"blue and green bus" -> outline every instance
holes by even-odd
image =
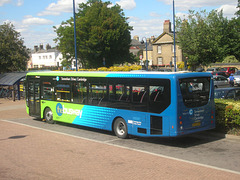
[[[129,135],[148,137],[174,137],[211,129],[215,128],[215,115],[214,90],[212,76],[210,73],[188,73],[174,72],[172,73],[156,72],[70,72],[48,71],[50,72],[29,72],[26,76],[26,108],[29,115],[43,119],[48,123],[53,123],[57,121],[106,130],[112,131],[120,138],[125,138]]]

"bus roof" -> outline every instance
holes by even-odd
[[[207,72],[160,72],[156,71],[136,72],[125,72],[97,71],[45,71],[41,72],[31,72],[27,73],[27,76],[52,76],[79,77],[107,77],[126,78],[161,78],[166,78],[177,77],[181,78],[194,77],[211,77],[212,75],[211,73]]]

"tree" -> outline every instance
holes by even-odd
[[[237,58],[236,59],[240,61],[240,45],[239,41],[240,37],[240,16],[236,17],[238,18],[232,18],[229,22],[227,31],[228,33],[227,39],[228,37],[228,42],[229,48],[228,55],[233,55]]]
[[[240,17],[240,0],[238,0],[238,5],[237,6],[238,10],[235,14],[239,19]]]
[[[20,33],[16,31],[13,25],[9,23],[5,23],[2,25],[0,25],[0,71],[1,73],[5,72],[22,71],[26,70],[28,60],[29,56],[28,53],[27,48],[23,45],[24,43],[23,39],[20,37]]]
[[[133,28],[129,26],[122,10],[119,5],[110,6],[111,2],[103,2],[100,0],[90,0],[86,3],[83,3],[79,5],[78,13],[76,13],[77,45],[77,56],[81,59],[81,63],[87,68],[93,68],[100,67],[104,65],[108,67],[113,65],[125,62],[132,62],[132,57],[129,52],[130,45],[131,41],[130,31]],[[70,19],[62,23],[59,28],[54,27],[58,37],[54,40],[59,44],[59,48],[63,54],[63,57],[69,61],[72,61],[74,58],[74,29],[73,18]]]
[[[193,11],[189,11],[189,15],[188,15],[187,19],[178,18],[176,24],[177,30],[177,34],[179,45],[183,51],[184,56],[188,57],[188,62],[191,66],[195,67],[199,65],[206,65],[210,63],[213,63],[217,61],[222,61],[225,56],[226,58],[228,46],[227,40],[227,30],[228,22],[227,18],[224,18],[222,11],[218,12],[214,10],[209,13],[205,11],[197,12]]]

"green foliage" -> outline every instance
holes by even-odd
[[[240,101],[228,100],[219,99],[215,99],[216,115],[216,126],[217,130],[224,132],[231,132],[233,128],[234,129],[238,129],[239,133],[240,131]]]
[[[228,26],[227,30],[228,34],[227,33],[228,45],[228,55],[233,55],[237,58],[236,59],[240,60],[240,45],[239,41],[240,37],[240,17],[236,18],[234,18],[230,20]]]
[[[223,16],[222,10],[220,12],[213,10],[208,13],[205,11],[197,12],[193,11],[189,11],[188,15],[185,19],[177,18],[176,24],[177,34],[179,45],[183,51],[184,56],[188,57],[188,64],[193,67],[196,67],[200,65],[204,65],[205,66],[211,63],[222,62],[224,58],[230,55],[234,55],[238,59],[240,51],[239,50],[239,41],[240,35],[239,30],[240,28],[239,23],[240,25],[239,19],[235,19],[229,20]]]
[[[20,33],[16,31],[15,30],[13,25],[9,23],[5,23],[2,25],[0,25],[0,72],[9,72],[26,70],[27,63],[29,56],[28,57],[28,52],[26,48],[23,44],[24,43],[22,39],[20,37]]]
[[[126,65],[122,66],[112,66],[108,68],[106,67],[100,67],[97,69],[80,69],[80,71],[127,71],[136,70],[140,70],[142,67],[139,65],[135,65],[127,66],[129,65]]]
[[[129,26],[123,12],[119,5],[109,6],[112,3],[108,2],[103,2],[100,0],[90,0],[86,3],[83,3],[79,5],[78,13],[76,13],[76,24],[77,30],[76,34],[77,38],[77,55],[81,60],[81,62],[85,68],[95,68],[103,66],[103,59],[105,59],[105,66],[109,67],[115,64],[126,62],[133,62],[134,60],[130,54],[129,49],[131,41],[130,31],[133,28]],[[73,17],[65,22],[62,22],[59,28],[54,27],[58,37],[54,40],[59,44],[59,48],[63,54],[63,56],[66,60],[71,61],[74,57],[74,30]]]
[[[228,56],[224,59],[222,63],[239,63],[239,62],[236,58],[236,57],[232,55],[233,56]]]

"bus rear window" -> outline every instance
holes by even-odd
[[[179,82],[183,102],[186,107],[190,108],[203,106],[207,104],[209,99],[210,87],[210,77],[201,77],[197,78],[192,78],[180,79]]]

